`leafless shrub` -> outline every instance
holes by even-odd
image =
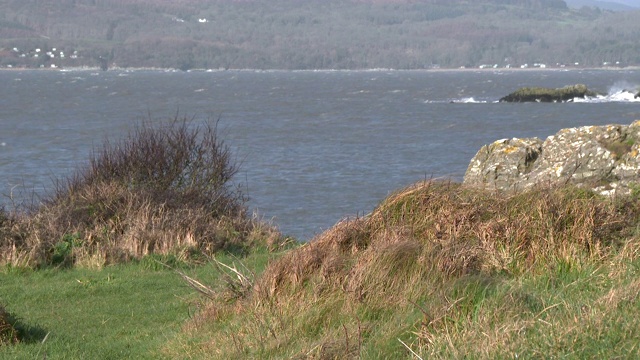
[[[176,118],[163,126],[153,126],[148,123],[142,123],[125,139],[116,143],[106,140],[101,151],[95,151],[90,160],[90,165],[69,178],[58,182],[55,195],[46,203],[57,203],[75,199],[74,197],[80,190],[92,185],[112,184],[135,193],[139,192],[148,197],[155,203],[166,204],[170,207],[185,207],[202,208],[215,216],[234,214],[242,210],[241,206],[244,199],[242,193],[232,186],[231,181],[238,169],[227,146],[218,137],[216,126],[210,123],[197,124],[185,118]],[[108,217],[112,215],[112,207],[94,208],[90,215]]]
[[[81,168],[69,177],[58,180],[52,195],[44,197],[40,204],[26,213],[0,218],[0,246],[2,250],[1,262],[34,266],[45,265],[68,266],[78,263],[91,263],[96,266],[138,258],[151,253],[165,254],[172,251],[194,250],[210,253],[230,247],[239,248],[245,247],[259,235],[271,236],[278,231],[264,226],[246,214],[245,198],[240,188],[231,182],[238,170],[229,148],[219,139],[215,122],[196,123],[193,119],[176,118],[159,126],[145,122],[137,127],[123,140],[116,142],[106,141],[100,150],[95,150],[87,166]]]

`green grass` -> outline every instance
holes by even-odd
[[[99,270],[76,268],[63,270],[57,269],[34,270],[6,269],[0,273],[0,301],[15,321],[22,340],[16,346],[0,346],[0,358],[5,359],[149,359],[177,358],[166,354],[166,344],[179,335],[185,323],[201,306],[203,299],[178,273],[159,265],[149,257],[139,262],[105,267]],[[220,284],[221,273],[212,262],[179,270],[207,285]],[[271,255],[266,251],[257,251],[242,260],[253,270],[264,268]],[[229,254],[217,257],[224,263],[229,264],[240,261]]]
[[[0,352],[3,358],[77,358],[159,358],[162,344],[174,336],[180,329],[180,324],[189,317],[189,300],[194,292],[181,281],[180,277],[170,271],[148,271],[134,265],[111,266],[100,271],[77,269],[64,271],[48,270],[34,272],[1,274],[0,292],[9,312],[18,319],[20,326],[28,328],[27,338],[17,346],[4,348]]]

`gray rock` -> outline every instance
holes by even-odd
[[[500,140],[482,147],[471,161],[464,178],[464,183],[471,186],[502,190],[516,189],[520,190],[529,188],[535,185],[552,185],[570,183],[589,188],[606,195],[629,193],[633,187],[640,185],[640,119],[629,126],[619,125],[592,126],[564,129],[542,141],[536,138]]]
[[[584,98],[587,96],[596,96],[596,93],[588,89],[586,85],[582,84],[578,84],[569,86],[561,88],[543,88],[539,87],[529,88],[530,87],[521,88],[499,100],[501,102],[562,102],[571,101],[576,98]]]
[[[528,138],[522,139],[515,138],[498,140],[488,145],[483,146],[472,160],[465,175],[465,182],[472,182],[493,188],[506,189],[511,187],[521,181],[528,179],[533,165],[539,157],[542,151],[542,146],[543,142],[537,138]]]

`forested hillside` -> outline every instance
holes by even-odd
[[[613,12],[590,8],[570,9],[562,0],[416,0],[155,0],[0,0],[0,67],[70,67],[74,66],[192,68],[321,69],[397,68],[403,69],[476,67],[481,66],[515,67],[536,66],[627,66],[640,64],[640,11]]]

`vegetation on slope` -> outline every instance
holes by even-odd
[[[381,0],[363,1],[302,1],[292,0],[260,1],[194,0],[175,2],[156,0],[125,1],[121,0],[76,0],[70,1],[8,0],[0,3],[0,66],[102,66],[179,68],[329,69],[388,68],[417,69],[437,67],[474,67],[482,65],[518,66],[537,63],[588,66],[601,66],[605,63],[623,66],[640,64],[640,51],[636,41],[639,28],[636,11],[615,13],[588,8],[569,9],[562,0],[406,1]]]
[[[166,349],[171,355],[174,348],[190,349],[189,356],[204,358],[207,354],[222,358],[286,358],[329,359],[366,358],[410,358],[414,353],[426,358],[492,358],[572,356],[578,358],[627,356],[638,353],[637,345],[640,308],[638,274],[640,242],[637,231],[640,208],[637,199],[606,199],[584,190],[567,187],[512,194],[498,194],[450,183],[424,182],[410,187],[388,198],[369,216],[343,221],[300,248],[271,263],[250,289],[230,300],[229,293],[221,293],[187,326],[184,340]]]

